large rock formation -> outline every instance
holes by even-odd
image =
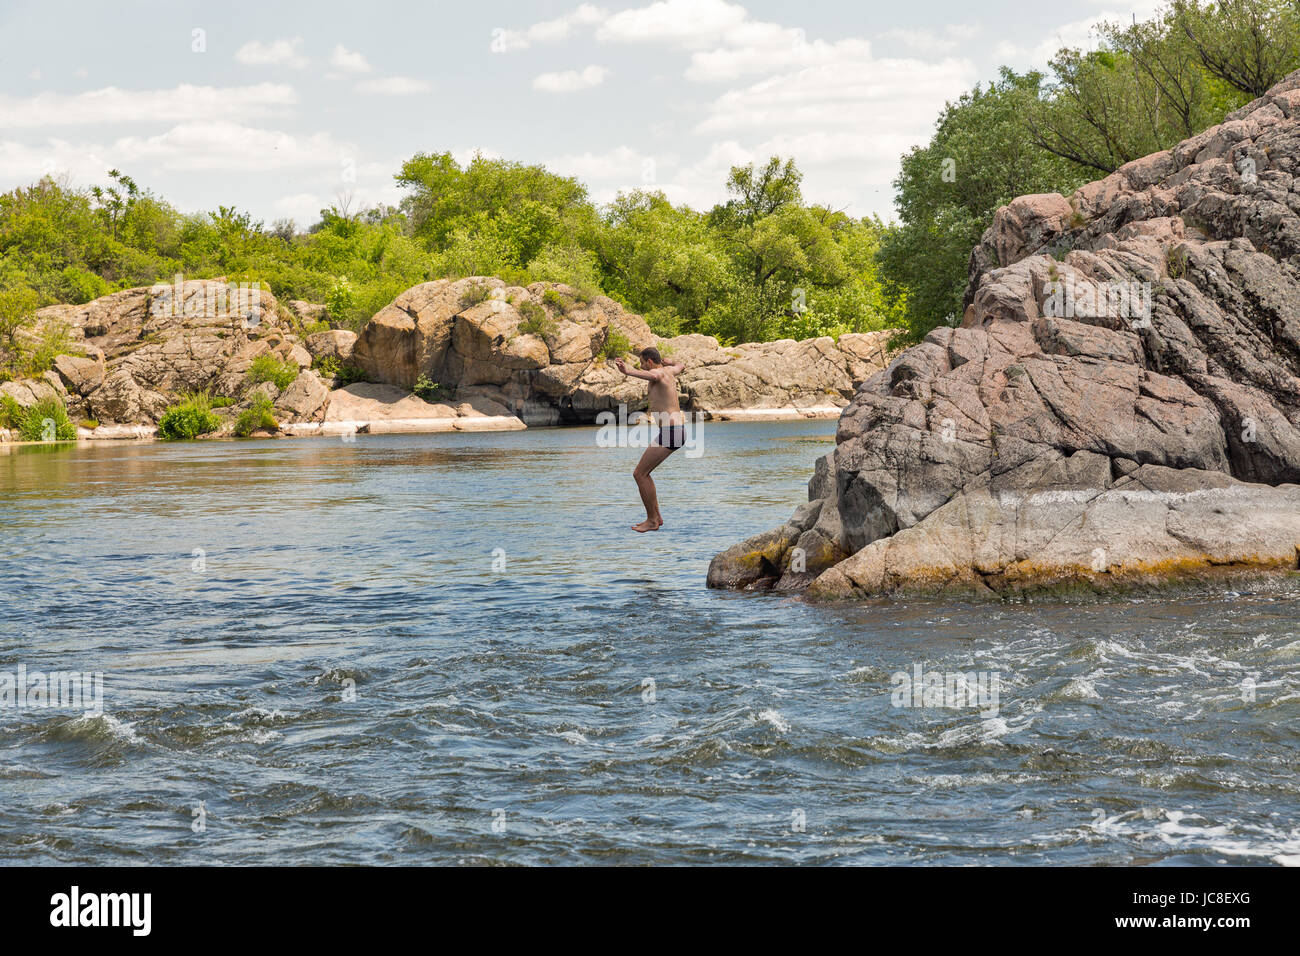
[[[961,328],[938,328],[862,386],[839,420],[836,450],[818,463],[806,504],[783,526],[716,556],[708,572],[711,586],[802,588],[821,598],[901,593],[1002,594],[1063,585],[1088,587],[1295,567],[1300,559],[1300,289],[1300,77],[1299,72],[1216,127],[1065,196],[1023,196],[1000,210],[974,253]]]
[[[313,359],[296,334],[300,326],[267,290],[231,285],[221,280],[195,280],[117,292],[83,305],[55,305],[37,312],[38,327],[63,326],[77,354],[60,355],[42,381],[57,389],[74,420],[95,419],[109,434],[136,435],[115,426],[152,425],[179,396],[193,391],[240,399],[252,389],[249,374],[254,359],[267,354],[300,369],[299,377],[281,393],[273,386],[276,416],[287,422],[322,419],[329,389],[310,368]],[[41,382],[23,381],[0,384],[0,390],[13,395],[20,405],[29,405]]]
[[[721,417],[837,415],[860,382],[885,364],[887,332],[795,341],[789,340],[724,348],[712,337],[691,334],[660,340],[641,317],[624,311],[615,301],[601,295],[588,302],[569,286],[546,283],[512,287],[491,276],[436,281],[407,290],[369,322],[353,346],[352,361],[376,381],[410,389],[422,378],[442,386],[454,401],[486,403],[519,416],[529,424],[592,422],[598,413],[625,404],[632,410],[645,404],[644,384],[621,375],[608,360],[616,344],[635,351],[654,345],[687,368],[678,379],[684,408]]]

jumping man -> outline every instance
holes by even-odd
[[[646,520],[631,527],[638,532],[658,531],[664,523],[659,509],[656,488],[650,473],[673,452],[685,444],[684,418],[679,405],[675,378],[685,366],[675,362],[665,363],[657,349],[651,347],[640,350],[640,369],[630,369],[622,359],[614,361],[618,370],[626,375],[649,381],[649,405],[651,417],[660,428],[654,442],[643,454],[633,473],[647,514]]]

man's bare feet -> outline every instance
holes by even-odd
[[[631,526],[633,530],[642,533],[659,530],[663,523],[662,519],[657,521],[651,519],[648,519],[638,524]]]

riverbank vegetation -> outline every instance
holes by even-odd
[[[111,170],[105,183],[82,190],[50,177],[0,196],[0,363],[12,377],[45,365],[52,345],[22,334],[37,307],[57,302],[85,302],[114,290],[169,281],[175,275],[266,283],[278,298],[324,303],[331,326],[357,328],[407,287],[435,278],[493,274],[514,283],[549,281],[571,284],[580,301],[604,293],[644,316],[660,336],[702,331],[729,343],[899,327],[913,340],[960,314],[969,254],[998,206],[1025,192],[1065,192],[1204,129],[1300,66],[1300,15],[1293,0],[1179,1],[1148,22],[1104,26],[1094,50],[1062,49],[1041,73],[1006,70],[945,106],[929,144],[904,154],[895,184],[898,222],[889,224],[807,201],[796,161],[779,157],[730,170],[724,201],[704,212],[671,203],[661,192],[638,189],[597,205],[580,182],[537,166],[479,155],[463,166],[448,152],[419,153],[395,173],[406,194],[400,206],[354,210],[344,197],[304,231],[288,220],[267,225],[232,206],[184,214],[121,171]]]

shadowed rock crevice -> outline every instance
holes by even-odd
[[[800,576],[785,572],[774,584],[828,598],[903,593],[1019,594],[1067,586],[1097,589],[1236,572],[1293,570],[1300,538],[1300,268],[1300,77],[1298,72],[1215,127],[1165,151],[1136,161],[1068,196],[1022,196],[1000,209],[972,255],[961,328],[938,328],[862,385],[840,418],[835,449],[819,466],[808,496],[819,503],[815,524],[836,529],[835,549],[823,549]],[[785,527],[719,554],[709,568],[711,586],[748,586],[735,564],[761,538],[766,549],[795,548],[812,529],[802,508]]]

